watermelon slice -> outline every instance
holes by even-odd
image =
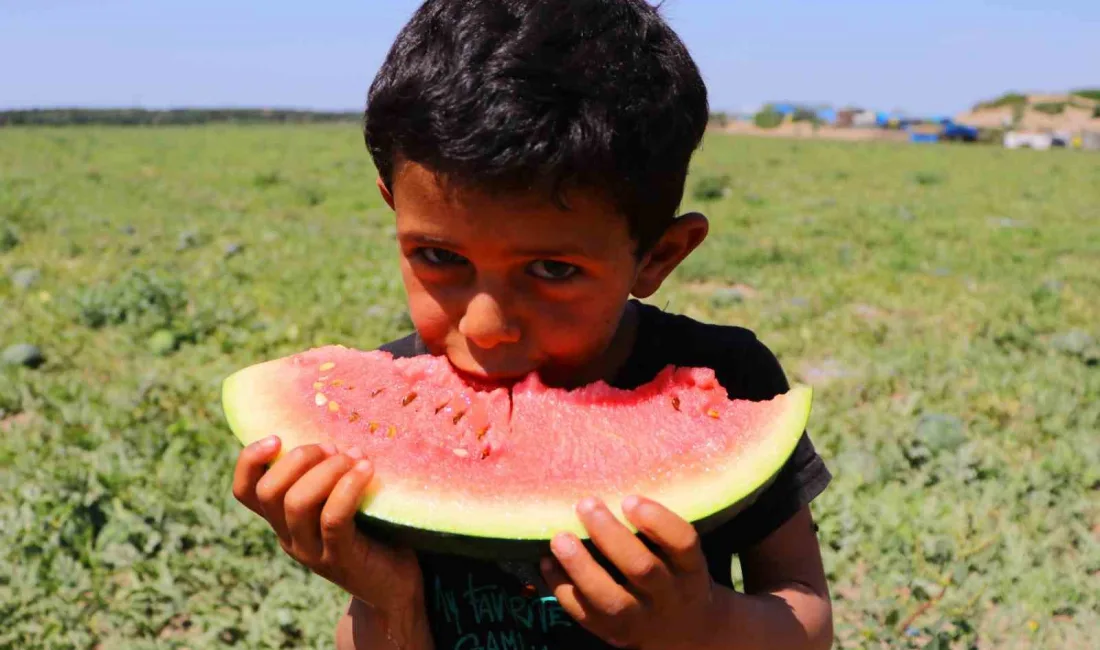
[[[729,399],[711,369],[666,368],[651,382],[634,390],[619,390],[601,382],[571,391],[547,388],[533,374],[511,388],[480,389],[466,383],[443,357],[394,358],[387,353],[328,346],[245,368],[224,380],[223,405],[231,429],[244,445],[276,433],[283,439],[283,452],[301,445],[330,442],[342,450],[357,446],[373,461],[376,476],[362,507],[360,522],[373,535],[416,548],[490,558],[529,558],[544,553],[552,535],[564,529],[586,537],[573,505],[586,495],[599,495],[625,523],[619,504],[628,494],[641,494],[667,506],[703,532],[730,519],[770,483],[793,450],[807,423],[812,391],[803,385],[764,403]]]

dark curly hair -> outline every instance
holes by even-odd
[[[674,218],[681,201],[690,160],[705,131],[709,111],[706,88],[697,67],[681,40],[646,0],[427,0],[400,32],[370,89],[364,127],[365,141],[384,183],[391,188],[396,163],[403,160],[416,162],[441,175],[450,184],[501,193],[541,191],[564,208],[572,188],[599,192],[625,216],[641,253],[649,248]]]

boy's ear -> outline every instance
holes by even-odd
[[[692,252],[703,242],[709,231],[709,223],[705,216],[699,213],[688,213],[677,218],[669,227],[641,261],[640,267],[631,293],[639,298],[647,298],[656,292],[671,272]]]
[[[387,204],[393,211],[394,208],[394,201],[392,193],[380,176],[376,180],[376,185],[380,193]]]

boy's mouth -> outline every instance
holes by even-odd
[[[480,389],[489,390],[496,388],[510,388],[528,376],[532,371],[521,373],[507,373],[503,372],[497,373],[482,369],[474,370],[468,370],[455,365],[452,361],[452,365],[458,374],[468,383]]]

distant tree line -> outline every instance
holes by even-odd
[[[0,111],[0,126],[56,126],[89,125],[138,126],[191,125],[222,123],[242,124],[247,123],[316,123],[351,122],[361,120],[362,112],[327,112],[275,109],[213,109],[193,108],[160,110],[132,109],[52,108]]]

